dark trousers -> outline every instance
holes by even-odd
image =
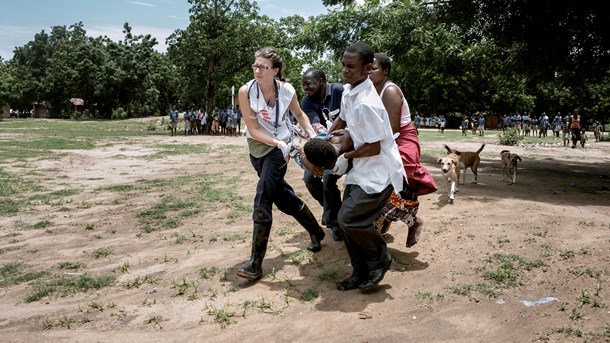
[[[297,196],[293,189],[284,179],[287,169],[287,164],[280,150],[276,148],[261,158],[256,158],[250,155],[251,164],[259,175],[253,209],[253,220],[255,224],[262,224],[271,225],[272,221],[272,205],[275,204],[280,211],[292,216],[296,215],[302,208],[304,204],[301,199]]]
[[[356,185],[347,185],[344,191],[343,201],[339,212],[338,219],[339,226],[343,232],[345,245],[350,258],[354,274],[365,275],[368,271],[386,267],[388,263],[388,259],[387,244],[375,226],[374,221],[381,212],[393,191],[393,187],[390,185],[380,193],[368,194],[361,188]]]
[[[339,210],[341,206],[341,194],[336,182],[341,176],[330,173],[324,173],[323,177],[319,178],[309,170],[305,169],[303,179],[307,189],[312,196],[324,208],[322,222],[327,228],[333,229],[338,228],[337,218]]]

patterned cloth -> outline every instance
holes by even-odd
[[[403,221],[409,227],[413,225],[416,215],[418,211],[419,203],[418,201],[406,200],[401,198],[400,195],[393,192],[383,209],[375,221],[375,226],[382,234],[386,232],[388,226],[383,224],[387,221],[393,222],[398,221]]]

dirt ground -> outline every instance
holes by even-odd
[[[21,262],[31,271],[49,271],[45,279],[107,274],[116,276],[116,285],[72,294],[52,294],[30,303],[23,300],[32,293],[36,280],[0,288],[0,341],[8,342],[278,342],[609,342],[610,334],[610,142],[590,143],[586,149],[530,146],[509,148],[523,158],[515,186],[501,181],[499,152],[507,147],[498,145],[496,133],[489,133],[483,140],[422,142],[422,162],[432,172],[440,191],[420,198],[419,216],[426,222],[418,245],[406,249],[406,225],[395,222],[386,237],[390,252],[397,264],[373,291],[338,291],[333,283],[346,277],[351,270],[343,242],[334,242],[328,233],[320,253],[304,254],[308,236],[293,219],[276,210],[269,248],[263,265],[266,277],[253,284],[236,277],[236,271],[250,255],[251,217],[249,211],[258,179],[249,163],[245,138],[203,136],[153,137],[107,140],[92,151],[65,150],[59,158],[39,159],[3,166],[8,173],[27,173],[48,190],[71,188],[79,191],[62,199],[62,203],[39,203],[9,217],[0,217],[0,263]],[[231,184],[232,199],[200,204],[202,210],[180,217],[178,226],[147,232],[142,229],[142,212],[170,197],[187,200],[204,186],[208,189]],[[471,184],[471,171],[451,204],[435,160],[442,156],[442,143],[472,152],[485,142],[477,184]],[[492,282],[498,277],[497,256],[515,256],[522,261],[539,262],[514,268],[516,286],[503,288]],[[305,190],[300,169],[292,161],[286,178],[319,218],[322,210]],[[201,152],[150,158],[159,147],[169,145],[201,147]],[[63,261],[83,264],[84,268],[69,271],[56,266]],[[46,219],[50,224],[42,230],[21,228]],[[528,307],[522,301],[534,301],[551,296],[557,300]],[[162,185],[128,188],[144,181],[156,181]],[[242,203],[246,210],[236,211],[234,203]],[[101,251],[110,251],[105,257],[94,254]]]

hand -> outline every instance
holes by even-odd
[[[333,169],[333,173],[337,175],[342,175],[346,173],[348,166],[348,161],[344,156],[344,154],[341,154],[337,159],[337,160]]]
[[[304,167],[310,171],[315,175],[319,177],[322,177],[324,172],[324,168],[314,165],[310,162],[308,160],[305,154],[301,152],[300,157],[300,159],[303,166]]]
[[[279,141],[277,145],[277,146],[283,154],[284,160],[288,161],[289,156],[290,148],[285,142],[281,141]]]

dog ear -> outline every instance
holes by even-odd
[[[437,160],[437,164],[441,164],[442,160],[442,158],[440,158]]]

